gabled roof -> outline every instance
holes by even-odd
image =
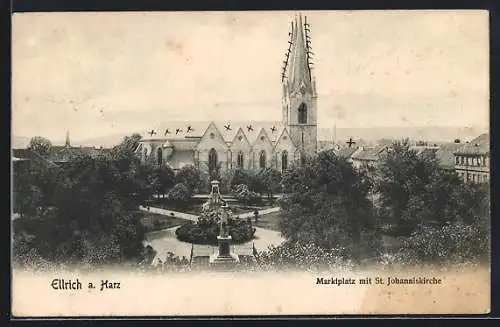
[[[358,148],[354,147],[345,147],[336,151],[337,156],[346,158],[350,158]]]
[[[251,143],[241,127],[239,127],[232,141],[227,145],[231,145],[236,143],[235,142],[244,142],[249,146],[251,146]],[[241,136],[241,141],[239,139]]]
[[[485,155],[489,155],[490,151],[490,138],[488,133],[485,133],[472,140],[468,143],[462,147],[455,151],[455,154],[472,154]]]
[[[277,140],[273,142],[275,146],[275,147],[279,145],[278,144],[282,143],[285,137],[286,137],[286,141],[289,141],[295,148],[296,146],[293,140],[290,136],[290,134],[287,128],[285,126]]]
[[[140,131],[142,137],[141,141],[151,141],[156,140],[160,141],[185,140],[199,140],[212,122],[208,121],[185,121],[177,122],[174,121],[170,122],[163,122],[159,124],[153,129],[156,134],[151,135],[146,131]],[[272,142],[276,142],[282,132],[284,127],[282,123],[278,121],[213,121],[226,143],[231,143],[234,139],[240,127],[251,145],[257,138],[257,136],[261,129],[264,128]],[[191,131],[187,132],[187,126],[191,126]],[[168,129],[169,134],[164,133]],[[181,131],[176,133],[177,128]],[[274,132],[271,130],[274,126]]]
[[[352,156],[352,159],[370,161],[376,161],[380,159],[380,154],[388,147],[386,146],[375,146],[373,147],[369,147],[363,148]]]
[[[252,146],[254,146],[261,142],[262,141],[261,138],[264,137],[264,141],[269,142],[267,143],[271,146],[273,146],[273,140],[271,139],[270,138],[268,134],[264,128],[261,128],[255,140],[253,141]]]

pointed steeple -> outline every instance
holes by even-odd
[[[303,91],[308,92],[312,92],[313,88],[313,83],[311,75],[309,57],[310,53],[309,48],[308,24],[303,22],[302,15],[300,14],[295,16],[295,19],[292,25],[290,57],[288,61],[285,73],[288,85],[288,90],[291,92]]]
[[[67,130],[66,135],[65,146],[66,148],[70,148],[71,147],[70,142],[69,130],[68,132]]]

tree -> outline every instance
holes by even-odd
[[[470,223],[477,214],[481,202],[477,197],[472,187],[463,183],[456,173],[446,171],[440,168],[434,152],[425,152],[420,154],[410,149],[408,143],[402,142],[396,142],[379,166],[378,177],[376,188],[380,194],[382,208],[381,211],[382,219],[392,224],[394,229],[399,230],[402,235],[408,235],[420,225],[435,225],[442,226],[447,223],[454,223],[460,221]]]
[[[299,167],[294,167],[283,174],[283,197],[279,200],[282,212],[279,226],[284,236],[291,241],[312,242],[324,248],[329,249],[340,247],[344,249],[343,256],[351,258],[369,257],[378,254],[380,240],[375,233],[376,227],[376,221],[371,204],[367,197],[369,188],[362,175],[354,169],[346,159],[338,157],[332,151],[325,151]]]
[[[230,171],[228,178],[228,182],[230,186],[230,188],[233,188],[241,184],[248,184],[251,178],[251,172],[248,171],[241,168],[237,168]]]
[[[174,171],[168,166],[162,166],[157,168],[155,172],[158,179],[159,188],[161,194],[166,194],[170,188],[174,186],[175,184],[176,179]]]
[[[61,174],[54,197],[55,210],[50,212],[50,217],[26,221],[21,219],[15,225],[14,234],[18,235],[24,231],[36,237],[30,243],[44,259],[54,262],[63,262],[73,264],[93,264],[121,262],[139,260],[142,254],[144,230],[136,214],[137,206],[147,187],[141,177],[144,172],[130,149],[117,148],[109,153],[93,158],[85,154],[75,157]]]
[[[188,188],[185,184],[181,183],[177,183],[169,192],[167,196],[169,200],[179,203],[185,203],[190,200],[191,194]]]
[[[37,208],[41,205],[43,195],[40,189],[36,186],[28,183],[21,186],[15,191],[14,196],[15,194],[14,203],[18,213],[23,217],[27,215],[33,217],[37,216],[38,212]]]
[[[241,184],[236,186],[233,190],[233,194],[236,199],[246,204],[252,204],[260,200],[260,196],[257,193],[250,190],[247,185],[243,184]]]
[[[141,134],[135,133],[129,136],[125,136],[120,144],[118,144],[118,147],[123,148],[129,149],[133,151],[135,151],[138,146],[140,141],[142,138]]]
[[[28,147],[29,150],[35,152],[40,155],[44,156],[49,154],[52,148],[52,146],[51,142],[47,139],[43,137],[39,136],[31,137]]]
[[[281,173],[277,170],[273,168],[266,168],[266,169],[260,172],[259,177],[263,186],[264,189],[267,194],[268,198],[270,199],[272,198],[274,193],[282,191],[281,190],[281,182],[282,178]]]
[[[199,170],[195,167],[191,165],[189,165],[181,168],[177,173],[175,177],[176,184],[177,183],[183,183],[188,188],[190,195],[194,193],[197,188],[198,188],[200,179],[200,174]]]

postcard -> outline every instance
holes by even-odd
[[[489,30],[487,10],[380,10],[374,11],[97,12],[15,13],[12,18],[12,316],[18,318],[77,317],[147,317],[402,314],[477,314],[490,312],[490,143],[489,120]]]

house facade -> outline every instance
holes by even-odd
[[[474,183],[489,183],[490,179],[490,145],[489,134],[485,133],[472,140],[454,152],[455,164],[455,170],[457,173],[464,181]]]

